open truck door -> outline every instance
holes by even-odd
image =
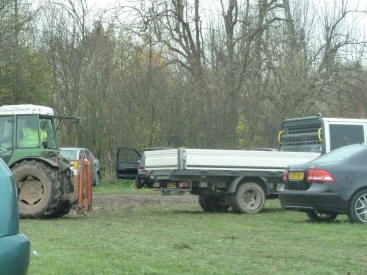
[[[135,179],[136,175],[137,175],[139,163],[141,158],[141,154],[136,150],[131,148],[121,147],[119,147],[117,153],[116,166],[116,170],[117,178],[122,179]]]

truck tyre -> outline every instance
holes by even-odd
[[[135,187],[138,189],[140,189],[144,187],[144,184],[140,178],[136,175],[135,178]]]
[[[15,165],[12,169],[15,184],[18,191],[18,200],[19,216],[23,218],[45,218],[54,216],[55,209],[61,197],[60,183],[57,177],[57,170],[49,166],[42,162],[33,160],[29,161],[23,161]]]
[[[213,212],[213,210],[207,205],[207,201],[205,196],[201,195],[199,195],[198,201],[200,206],[204,211],[209,212]]]
[[[320,222],[325,221],[331,221],[335,220],[338,215],[339,214],[334,213],[320,212],[315,210],[311,210],[306,212],[307,215],[311,221],[316,221]]]
[[[258,183],[252,182],[247,182],[241,184],[237,189],[236,193],[232,196],[231,201],[231,206],[234,212],[241,213],[246,213],[251,214],[260,212],[263,208],[265,203],[265,194],[263,189]]]
[[[199,204],[205,212],[223,212],[227,211],[230,206],[230,205],[226,200],[224,196],[219,197],[217,196],[204,196],[200,195],[199,198]]]
[[[366,213],[367,209],[367,189],[363,189],[363,190],[358,191],[352,198],[349,211],[349,218],[351,222],[358,223],[367,224],[367,217]]]

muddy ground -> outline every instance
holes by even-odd
[[[93,199],[93,208],[96,209],[112,207],[112,208],[119,207],[142,207],[152,205],[170,205],[180,203],[196,203],[199,198],[195,195],[188,194],[180,195],[175,195],[163,196],[158,193],[156,194],[120,194],[100,195],[94,194]]]

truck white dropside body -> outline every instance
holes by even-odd
[[[235,212],[246,213],[257,213],[263,208],[266,198],[277,197],[279,187],[278,184],[282,182],[282,174],[287,165],[308,162],[318,157],[321,153],[307,152],[294,152],[239,150],[190,149],[180,148],[176,149],[145,152],[145,167],[158,182],[160,187],[164,194],[168,194],[174,190],[187,191],[199,195],[199,204],[206,211],[225,211],[231,206]],[[182,189],[182,182],[186,183],[186,189]]]
[[[308,152],[284,152],[280,151],[232,150],[198,149],[190,149],[180,148],[178,149],[151,151],[145,152],[145,169],[152,171],[172,169],[176,170],[233,170],[246,171],[250,170],[269,171],[283,171],[288,165],[304,163],[312,160],[320,156],[320,153]]]
[[[144,158],[144,168],[156,182],[155,187],[161,189],[164,193],[168,193],[172,190],[188,191],[193,194],[199,195],[199,203],[204,211],[226,211],[230,206],[234,212],[247,213],[256,213],[262,210],[266,198],[277,197],[279,185],[283,183],[282,178],[283,170],[289,165],[299,164],[311,161],[320,155],[345,145],[360,143],[365,143],[367,139],[367,120],[351,119],[324,118],[319,115],[311,117],[287,119],[282,122],[281,129],[278,135],[278,141],[280,145],[280,151],[232,150],[190,149],[180,148],[176,149],[145,152]]]

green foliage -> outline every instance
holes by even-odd
[[[34,22],[34,15],[32,10],[28,1],[24,0],[10,1],[2,0],[0,3],[0,67],[0,100],[1,104],[20,104],[28,103],[48,105],[51,99],[50,72],[47,64],[38,50],[36,46],[34,35],[36,31],[31,24]]]
[[[49,105],[51,97],[50,74],[47,65],[39,54],[35,53],[29,48],[24,47],[16,49],[9,57],[9,52],[0,51],[0,58],[3,62],[0,62],[0,87],[2,87],[2,92],[0,95],[0,101],[5,104],[23,104],[25,103],[41,105]]]
[[[236,129],[236,134],[238,138],[238,147],[241,148],[245,148],[246,144],[248,146],[249,144],[245,142],[245,134],[247,130],[248,132],[248,127],[246,127],[246,120],[242,114],[239,115],[239,120]]]

